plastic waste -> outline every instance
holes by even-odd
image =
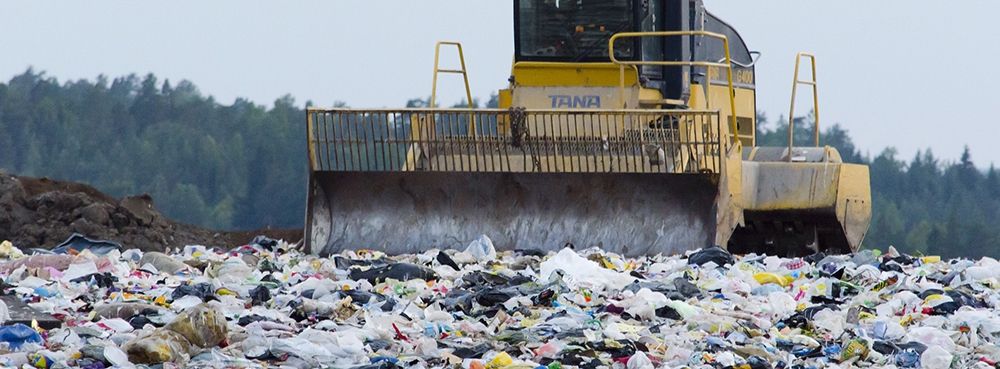
[[[9,309],[6,303],[1,300],[0,301],[0,325],[4,324],[11,319]]]
[[[70,282],[76,279],[90,275],[99,273],[96,263],[92,261],[85,262],[71,264],[63,273],[61,280],[68,282]]]
[[[641,352],[637,352],[628,359],[626,366],[627,369],[653,369],[654,367],[653,363],[645,353]]]
[[[195,245],[159,257],[136,250],[112,251],[104,259],[85,249],[77,255],[33,255],[0,262],[0,268],[12,267],[4,275],[5,290],[37,311],[51,312],[70,324],[49,330],[31,328],[44,342],[27,343],[17,352],[0,356],[0,366],[83,367],[97,369],[137,365],[168,368],[187,367],[425,369],[443,366],[484,369],[559,369],[566,367],[630,369],[669,367],[744,369],[846,367],[990,367],[1000,356],[1000,296],[994,271],[1000,264],[994,259],[933,261],[899,253],[851,255],[816,254],[798,258],[717,253],[722,259],[693,261],[710,254],[708,249],[684,255],[626,257],[592,249],[566,249],[547,254],[528,251],[505,252],[479,261],[474,248],[389,256],[373,250],[346,251],[327,259],[301,253],[282,241],[263,240],[230,251]],[[184,265],[174,273],[166,272],[174,262]]]
[[[350,273],[350,278],[354,280],[365,280],[373,284],[377,284],[392,279],[399,281],[408,281],[413,279],[432,280],[438,279],[438,275],[432,270],[418,265],[407,263],[395,263],[378,267],[374,266],[368,269],[356,268],[351,268]]]
[[[124,344],[122,348],[128,355],[129,362],[139,364],[154,364],[166,362],[186,362],[190,357],[192,350],[217,346],[227,338],[228,328],[222,312],[216,307],[207,303],[203,303],[181,313],[175,320],[163,327],[155,330],[147,335],[142,335]]]
[[[33,353],[28,356],[29,363],[36,368],[47,369],[51,367],[53,362],[52,359],[46,356],[39,353]]]
[[[443,251],[439,251],[435,259],[442,265],[448,266],[457,271],[461,270],[461,268],[448,254]]]
[[[871,340],[864,338],[856,338],[848,343],[842,350],[840,361],[844,362],[854,358],[857,358],[863,361],[867,358],[871,350],[872,342]]]
[[[279,240],[272,239],[261,235],[257,235],[247,246],[262,250],[271,251],[271,252],[276,251],[279,245]]]
[[[212,284],[206,283],[199,283],[195,284],[184,284],[175,288],[171,294],[171,300],[178,300],[186,296],[193,296],[198,298],[203,301],[209,296],[214,295],[214,288]]]
[[[188,267],[187,265],[180,261],[176,260],[165,254],[158,252],[146,252],[142,257],[139,262],[140,267],[143,267],[147,265],[152,265],[158,273],[174,274]]]
[[[121,251],[122,245],[116,242],[105,240],[96,240],[88,238],[78,233],[75,233],[51,250],[54,254],[64,254],[68,253],[72,250],[73,253],[78,253],[84,250],[88,250],[95,255],[103,256],[115,251]]]
[[[29,359],[27,353],[17,352],[6,354],[0,355],[0,366],[5,367],[21,367],[24,365],[29,364]]]
[[[751,294],[757,296],[766,296],[776,292],[781,292],[785,290],[784,287],[777,284],[769,283],[771,284],[764,284],[754,288],[751,290]]]
[[[91,319],[93,320],[118,318],[127,320],[140,314],[145,315],[155,315],[159,314],[161,310],[165,310],[162,307],[146,303],[108,303],[95,306],[91,313]]]
[[[513,364],[513,359],[507,352],[501,352],[492,358],[485,367],[487,369],[501,369]]]
[[[595,262],[582,257],[570,248],[564,248],[554,256],[539,264],[541,281],[552,281],[554,276],[561,276],[576,283],[583,283],[616,289],[621,289],[633,282],[636,278],[628,274],[619,272],[604,268]]]
[[[864,249],[866,250],[861,250],[853,255],[850,260],[850,261],[856,265],[866,265],[876,263],[879,255],[875,253],[875,251],[868,249]]]
[[[754,355],[746,358],[746,365],[750,367],[750,369],[772,369],[774,368],[769,360],[763,357]]]
[[[259,285],[250,291],[251,303],[253,305],[261,305],[271,300],[272,296],[269,289],[263,285]]]
[[[921,354],[920,354],[913,350],[905,350],[896,354],[895,361],[896,365],[902,368],[914,368],[920,365]]]
[[[684,278],[679,277],[673,279],[672,283],[676,291],[686,298],[689,298],[701,296],[703,292],[699,287],[692,283],[688,280]]]
[[[920,360],[921,368],[932,369],[946,369],[951,367],[953,356],[949,350],[937,345],[931,345],[920,355]]]
[[[559,353],[566,345],[557,339],[555,340],[551,340],[536,349],[535,350],[535,355],[539,357],[546,358],[552,358],[556,357]]]
[[[939,346],[947,351],[952,352],[955,348],[955,343],[950,334],[942,330],[942,329],[931,326],[920,326],[911,328],[909,330],[902,339],[905,342],[917,342],[929,346]]]
[[[100,288],[109,288],[113,287],[115,282],[119,279],[108,272],[103,273],[93,273],[68,280],[69,282],[76,283],[85,283],[93,285]]]
[[[215,279],[222,283],[241,283],[249,278],[253,274],[255,269],[249,265],[256,265],[260,260],[252,255],[244,254],[242,258],[229,258],[224,263],[218,264],[206,269],[205,275]],[[249,262],[244,260],[249,258]]]
[[[485,235],[481,235],[471,242],[464,252],[470,254],[478,261],[486,261],[495,259],[497,255],[496,250],[490,238]]]
[[[670,300],[665,303],[667,307],[672,309],[677,312],[681,319],[686,319],[698,314],[700,313],[696,308],[682,301]]]
[[[776,284],[782,287],[786,287],[790,285],[794,280],[794,278],[774,273],[769,273],[766,272],[762,273],[757,273],[752,276],[758,283],[762,285],[771,284]]]
[[[0,263],[0,272],[7,274],[23,266],[27,269],[46,269],[50,268],[57,271],[65,271],[71,264],[77,260],[77,257],[72,255],[59,255],[51,254],[47,255],[43,254],[41,255],[31,255]]]
[[[26,344],[42,344],[43,342],[42,337],[34,330],[30,327],[20,323],[0,327],[0,342],[6,343],[11,350],[19,350]]]
[[[714,262],[717,266],[721,267],[729,264],[733,264],[735,260],[733,256],[726,250],[718,246],[714,246],[697,251],[688,257],[688,263],[695,265],[703,265],[709,262]]]
[[[3,240],[0,244],[0,258],[9,259],[15,259],[23,257],[24,253],[18,248],[13,245],[13,243],[8,240]]]
[[[105,347],[103,353],[106,360],[111,364],[118,367],[123,367],[130,364],[127,354],[117,347],[112,345],[110,345]]]

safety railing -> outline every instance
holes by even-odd
[[[793,136],[794,126],[794,111],[797,88],[799,84],[811,85],[813,90],[814,114],[814,124],[815,146],[819,148],[819,122],[818,99],[818,85],[816,75],[816,57],[812,54],[801,52],[797,54],[795,66],[789,116],[788,143],[788,161],[792,161]],[[799,73],[800,61],[803,56],[810,58],[811,62],[812,80],[803,80],[799,78]]]
[[[724,35],[705,31],[662,31],[658,32],[626,32],[613,35],[609,40],[608,49],[610,60],[620,66],[620,101],[624,102],[625,84],[625,67],[630,65],[633,69],[640,65],[663,66],[689,66],[726,68],[727,73],[730,103],[730,121],[731,142],[736,145],[739,141],[738,134],[738,126],[736,116],[735,91],[733,83],[733,76],[728,38]],[[620,38],[663,37],[670,37],[672,36],[702,36],[716,38],[722,40],[725,53],[724,62],[692,61],[622,61],[615,58],[614,49],[615,41]]]
[[[719,173],[723,150],[719,113],[715,111],[667,110],[612,110],[608,111],[493,109],[383,109],[371,110],[310,108],[307,113],[310,168],[314,171],[448,171],[471,172],[618,172],[641,173]]]

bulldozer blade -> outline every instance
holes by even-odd
[[[629,256],[677,253],[713,245],[716,231],[716,202],[719,192],[717,176],[708,174],[467,172],[401,172],[323,171],[311,173],[306,226],[306,246],[309,251],[326,256],[347,249],[371,249],[393,254],[411,253],[432,249],[463,249],[480,234],[489,236],[498,250],[529,249],[549,251],[571,246],[580,249],[595,247]]]

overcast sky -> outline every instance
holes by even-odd
[[[196,1],[0,1],[0,79],[6,81],[31,66],[61,80],[93,79],[101,73],[111,77],[151,73],[174,84],[184,78],[195,83],[203,93],[229,105],[239,96],[267,106],[283,94],[292,94],[300,105],[309,100],[323,107],[342,100],[352,107],[402,107],[408,99],[430,95],[435,41],[448,40],[463,42],[473,95],[484,100],[507,83],[512,53],[512,5],[498,0],[398,1]],[[750,49],[764,53],[757,67],[757,106],[773,121],[788,113],[794,57],[799,50],[818,54],[821,125],[842,124],[864,154],[877,155],[887,146],[898,148],[901,158],[909,161],[918,150],[931,148],[937,157],[956,161],[966,144],[971,148],[973,160],[981,168],[1000,163],[998,89],[999,1],[958,1],[738,1],[706,0],[706,8],[739,30]],[[459,77],[446,75],[438,89],[442,106],[456,103],[465,95]],[[809,99],[799,101],[796,115],[808,112]]]

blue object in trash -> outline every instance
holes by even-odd
[[[28,326],[20,323],[16,324],[0,327],[0,342],[5,342],[9,344],[9,348],[13,350],[17,350],[25,343],[43,343],[42,337],[34,330]]]
[[[115,250],[121,250],[122,246],[116,242],[104,240],[96,240],[88,238],[78,233],[75,233],[66,240],[51,250],[56,254],[67,254],[69,249],[80,252],[86,249],[99,256],[103,256]]]
[[[916,352],[912,350],[905,350],[900,352],[896,356],[896,363],[899,367],[906,368],[914,368],[919,366],[920,362],[920,355]]]

